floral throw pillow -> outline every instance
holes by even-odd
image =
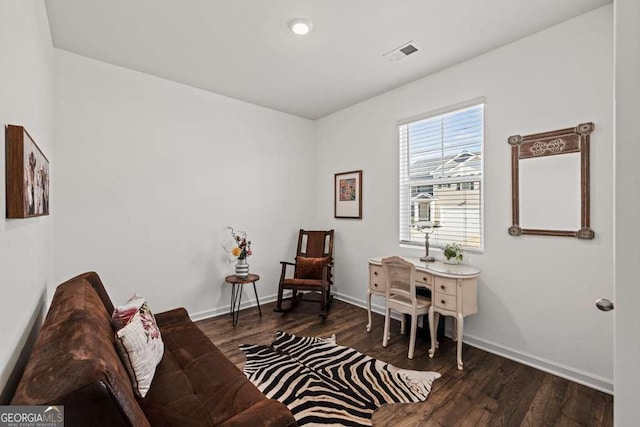
[[[112,316],[112,323],[116,330],[116,347],[131,380],[134,392],[140,397],[145,397],[149,389],[155,374],[156,367],[162,359],[164,348],[160,332],[153,315],[144,299],[134,295],[125,305],[116,308]]]
[[[115,308],[112,314],[111,319],[112,327],[116,332],[128,324],[131,319],[138,311],[145,302],[147,301],[136,293],[123,305],[119,306]]]

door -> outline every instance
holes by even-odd
[[[615,104],[614,108],[615,138],[614,159],[615,163],[614,260],[615,302],[614,319],[614,421],[616,426],[638,426],[638,409],[640,405],[640,394],[637,389],[640,384],[640,335],[637,330],[640,325],[640,276],[637,271],[640,258],[640,175],[636,170],[640,159],[640,127],[638,123],[640,115],[640,23],[640,0],[614,0],[615,80]]]

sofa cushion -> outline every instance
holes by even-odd
[[[100,298],[104,306],[107,313],[113,313],[114,307],[110,298],[106,291],[102,282],[100,278],[96,272],[88,272],[79,275],[73,278],[68,281],[69,282],[84,280],[88,281],[92,286],[94,290]]]
[[[157,368],[153,384],[147,396],[138,402],[152,425],[200,426],[205,425],[295,425],[295,421],[291,413],[283,404],[266,398],[246,377],[235,365],[231,363],[190,319],[185,309],[177,309],[156,315],[165,345],[164,358]]]
[[[65,404],[65,425],[82,425],[78,420],[100,419],[100,425],[123,425],[148,426],[148,421],[136,402],[128,375],[115,350],[115,340],[110,321],[110,315],[105,308],[106,294],[100,295],[94,290],[94,286],[102,287],[97,276],[91,277],[94,273],[72,279],[58,287],[52,301],[51,306],[11,404],[32,405]]]

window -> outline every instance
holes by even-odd
[[[400,242],[424,245],[424,234],[416,228],[417,222],[428,221],[436,225],[430,237],[430,245],[443,247],[447,243],[456,242],[469,249],[483,249],[482,230],[483,124],[484,104],[477,104],[469,107],[399,124],[400,170]]]

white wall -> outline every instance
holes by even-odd
[[[485,97],[485,211],[485,250],[483,254],[466,254],[465,261],[483,270],[479,282],[479,313],[465,320],[465,341],[609,391],[613,374],[612,351],[612,320],[594,309],[594,300],[612,291],[612,6],[607,6],[434,75],[373,98],[317,121],[317,183],[319,222],[329,222],[336,230],[336,281],[339,293],[353,302],[364,302],[367,286],[367,261],[369,257],[396,254],[422,256],[423,250],[398,248],[398,162],[397,121],[480,97]],[[591,137],[592,227],[596,233],[595,241],[531,236],[515,238],[506,234],[511,222],[510,148],[506,137],[515,134],[528,134],[573,126],[592,120],[597,128]],[[333,173],[363,169],[363,217],[362,221],[333,219]]]
[[[152,309],[157,312],[184,305],[194,317],[224,313],[229,309],[230,289],[223,279],[234,271],[228,262],[222,244],[229,236],[226,225],[246,230],[253,243],[254,255],[249,258],[251,270],[261,275],[257,290],[263,299],[276,293],[280,260],[293,258],[299,229],[313,216],[313,122],[55,49],[55,126],[58,212],[55,227],[55,280],[59,282],[87,270],[97,270],[115,303],[124,302],[135,290],[148,298]],[[245,302],[254,299],[251,294],[245,293]]]
[[[612,7],[606,7],[434,75],[344,110],[316,123],[57,50],[53,70],[48,22],[42,2],[0,0],[0,122],[25,125],[52,162],[52,216],[26,220],[4,220],[0,232],[0,335],[5,343],[0,350],[0,390],[4,386],[44,304],[46,289],[85,270],[98,270],[115,302],[124,301],[134,290],[148,296],[155,312],[182,305],[197,317],[227,311],[230,291],[221,282],[232,270],[221,247],[227,224],[246,229],[255,245],[251,268],[262,275],[258,290],[263,297],[275,294],[280,259],[290,259],[299,227],[332,227],[336,228],[337,287],[347,300],[363,302],[367,286],[366,258],[396,253],[418,256],[422,251],[398,247],[397,120],[481,96],[486,97],[485,172],[485,254],[466,254],[467,262],[483,269],[479,286],[480,312],[466,320],[465,341],[608,390],[612,379],[612,321],[593,309],[594,299],[611,294],[612,266]],[[507,137],[574,125],[593,120],[597,126],[592,138],[592,225],[597,237],[594,241],[536,237],[510,238],[505,231],[510,224],[510,170]],[[364,220],[333,220],[333,173],[356,169],[364,169]],[[0,167],[0,186],[4,186],[3,161]],[[55,235],[55,256],[51,255]]]
[[[6,207],[4,194],[5,182],[5,159],[4,125],[9,124],[24,125],[51,163],[52,181],[55,189],[55,163],[53,158],[52,129],[52,105],[53,95],[52,72],[52,45],[44,3],[40,1],[20,1],[0,0],[0,7],[0,116],[3,136],[0,151],[0,186],[3,195],[0,199],[0,211],[3,218],[0,222],[0,334],[2,341],[0,348],[0,390],[14,386],[15,379],[12,375],[21,351],[32,330],[38,327],[38,318],[45,302],[46,290],[52,279],[52,222],[55,211],[55,201],[52,196],[52,216],[28,219],[4,219]]]
[[[615,314],[615,381],[616,393],[614,403],[614,418],[616,426],[629,426],[637,424],[640,396],[637,392],[637,386],[640,382],[640,370],[637,363],[640,358],[640,342],[637,338],[638,316],[638,306],[640,302],[640,287],[638,283],[637,267],[640,256],[640,238],[637,223],[640,212],[640,193],[636,190],[640,184],[637,161],[640,156],[640,146],[638,139],[638,101],[640,97],[640,81],[637,74],[640,69],[640,3],[636,0],[615,0],[615,224],[615,311],[607,315]]]

